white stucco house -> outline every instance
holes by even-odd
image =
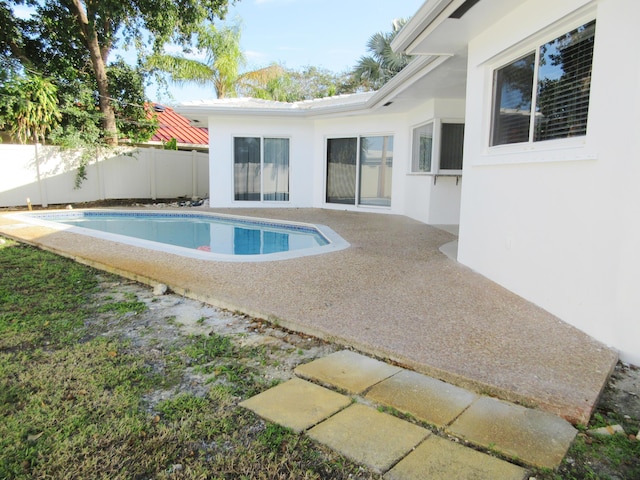
[[[618,350],[623,360],[640,365],[640,58],[635,50],[640,12],[639,0],[427,0],[394,41],[394,49],[416,56],[409,66],[377,92],[288,104],[247,99],[236,99],[187,104],[176,110],[210,129],[210,203],[217,207],[301,207],[332,208],[406,215],[425,223],[460,225],[457,260]]]

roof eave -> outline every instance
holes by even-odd
[[[300,108],[294,104],[289,108],[266,108],[245,107],[234,105],[225,106],[223,105],[208,105],[196,106],[188,105],[175,107],[180,114],[191,119],[196,119],[200,120],[209,116],[222,114],[225,115],[263,117],[287,117],[300,118],[339,114],[342,113],[357,110],[366,109],[369,101],[373,96],[366,96],[361,99],[342,104],[308,106]]]
[[[179,107],[180,114],[191,119],[200,119],[218,115],[248,116],[292,118],[315,118],[349,114],[354,115],[369,113],[384,107],[388,102],[393,102],[394,97],[404,91],[420,79],[449,59],[452,55],[441,55],[439,56],[431,56],[417,57],[413,60],[379,90],[357,102],[325,106],[311,106],[307,108],[258,108],[231,106],[187,106]]]
[[[433,0],[426,1],[413,17],[409,20],[392,41],[391,47],[394,52],[402,52],[409,53],[412,46],[416,40],[440,15],[452,2],[461,4],[465,0]]]
[[[375,94],[369,101],[367,105],[367,110],[374,110],[385,106],[389,102],[393,102],[394,97],[401,93],[430,72],[434,70],[451,57],[451,55],[442,55],[438,56],[434,56],[416,57],[402,70],[397,74],[379,90]]]

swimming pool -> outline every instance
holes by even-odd
[[[20,213],[10,216],[25,222],[140,247],[206,260],[233,261],[261,261],[278,260],[325,253],[345,248],[350,245],[336,233],[326,226],[203,212],[155,211],[92,209]]]

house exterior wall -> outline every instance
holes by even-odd
[[[623,360],[640,365],[640,294],[640,187],[640,167],[637,159],[640,125],[640,61],[637,55],[620,55],[621,50],[637,42],[637,35],[633,33],[640,18],[640,3],[635,0],[564,0],[529,0],[470,42],[468,64],[464,180],[462,196],[458,260],[619,351]],[[492,78],[493,69],[516,58],[522,48],[533,47],[537,39],[548,40],[596,17],[596,33],[587,136],[576,141],[557,140],[540,144],[488,148]]]
[[[314,169],[316,189],[314,193],[314,206],[320,208],[347,210],[359,210],[402,214],[404,210],[404,199],[402,193],[404,189],[404,167],[409,151],[408,133],[404,127],[406,123],[403,115],[391,114],[393,115],[368,115],[314,120],[314,145],[313,152],[315,169]],[[387,207],[355,206],[326,203],[325,198],[326,174],[326,147],[327,139],[332,138],[367,136],[386,136],[393,136],[393,156],[391,206]]]
[[[271,207],[300,208],[313,206],[314,176],[312,151],[310,147],[313,143],[313,131],[312,124],[304,119],[274,117],[246,116],[235,116],[226,115],[217,117],[209,116],[210,184],[210,205],[216,207]],[[290,168],[289,175],[290,197],[289,201],[270,202],[234,201],[233,148],[233,140],[234,136],[257,137],[281,137],[290,139]]]
[[[458,224],[461,183],[454,178],[439,178],[435,185],[432,176],[411,174],[411,134],[414,126],[432,120],[436,117],[461,120],[464,113],[464,102],[459,100],[433,102],[434,100],[424,102],[410,114],[376,114],[323,118],[292,118],[230,115],[210,116],[209,121],[210,143],[210,205],[217,207],[243,207],[322,208],[346,210],[356,210],[407,215],[427,223]],[[390,207],[357,206],[327,203],[325,199],[326,177],[326,146],[328,138],[338,138],[386,135],[393,136],[392,199]],[[286,202],[265,202],[235,201],[233,189],[233,136],[267,136],[286,137],[290,139],[290,200]]]
[[[404,201],[405,205],[403,214],[428,224],[446,224],[455,225],[459,224],[461,191],[462,191],[462,178],[452,177],[435,177],[431,174],[411,173],[411,137],[413,129],[437,118],[446,121],[463,121],[465,113],[465,102],[461,99],[431,99],[424,102],[407,114],[406,130],[409,134],[409,147],[408,156],[403,165],[404,186]]]

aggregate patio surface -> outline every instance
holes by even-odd
[[[330,340],[411,370],[468,390],[474,394],[490,395],[558,415],[573,423],[586,423],[618,358],[615,352],[557,318],[442,254],[438,248],[456,239],[452,233],[401,216],[314,209],[204,209],[232,214],[325,224],[341,235],[352,246],[337,252],[274,262],[246,263],[204,261],[20,223],[0,215],[0,234],[25,241],[91,265],[149,284],[164,283],[175,292],[224,308],[263,318],[290,329]],[[458,424],[460,437],[466,435],[463,424]],[[476,408],[493,408],[478,401]]]

